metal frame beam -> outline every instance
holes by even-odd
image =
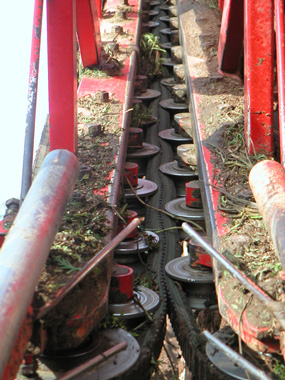
[[[100,32],[99,19],[101,16],[100,1],[92,0],[76,0],[76,11],[77,33],[78,37],[81,56],[82,63],[83,67],[91,66],[99,63],[100,59],[101,47],[101,39]]]
[[[77,75],[76,70],[77,66],[76,53],[76,0],[64,1],[66,0],[47,0],[48,55],[49,87],[49,97],[50,149],[66,149],[74,153],[77,153]]]
[[[245,86],[245,136],[247,148],[249,153],[264,153],[269,156],[273,156],[273,65],[274,43],[274,27],[273,0],[263,0],[262,5],[257,0],[245,0],[244,7],[244,58],[245,78],[244,82]]]

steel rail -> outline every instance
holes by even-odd
[[[127,237],[141,222],[139,218],[135,218],[131,223],[109,242],[102,250],[81,269],[73,278],[69,283],[58,292],[53,300],[40,309],[38,315],[36,315],[36,319],[40,319],[58,304],[77,284],[81,281],[107,256],[113,251],[115,247]]]
[[[272,380],[272,377],[267,376],[264,372],[259,369],[249,362],[244,358],[225,344],[218,339],[207,331],[206,330],[202,332],[204,333],[203,334],[207,339],[210,343],[212,345],[216,347],[230,359],[233,363],[249,373],[251,375],[261,380]]]
[[[24,145],[24,150],[22,174],[21,192],[20,199],[20,203],[21,205],[31,185],[32,179],[33,152],[34,146],[34,136],[36,112],[37,96],[38,80],[39,68],[40,54],[41,34],[42,24],[43,4],[43,0],[35,0],[33,23],[32,40],[30,64],[29,82],[28,91],[28,106],[26,118],[26,125]]]
[[[285,158],[284,156],[285,154],[285,96],[285,43],[284,20],[284,0],[274,0],[275,14],[276,36],[276,59],[277,73],[278,95],[278,106],[279,120],[280,142],[280,158],[281,164],[284,168],[285,162],[284,163]]]
[[[235,267],[230,261],[217,251],[202,238],[194,229],[184,222],[182,225],[182,229],[197,242],[201,245],[210,256],[215,259],[227,270],[246,288],[253,294],[267,307],[268,307],[275,317],[280,324],[283,330],[285,330],[285,316],[284,303],[275,301],[251,280],[242,272]]]
[[[1,249],[0,262],[0,303],[1,307],[0,320],[0,378],[2,378],[6,363],[9,359],[14,343],[27,312],[38,280],[47,258],[56,233],[63,216],[68,201],[72,193],[79,171],[79,164],[75,155],[65,150],[55,150],[47,155],[31,187],[7,236]]]

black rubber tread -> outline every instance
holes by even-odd
[[[176,282],[169,278],[166,274],[164,268],[167,262],[181,255],[178,231],[161,233],[164,255],[160,257],[160,273],[163,284],[161,285],[167,291],[168,312],[173,329],[180,346],[187,365],[192,373],[193,379],[206,380],[229,380],[233,378],[223,373],[210,362],[205,352],[205,339],[201,334],[192,310],[189,306],[187,299],[182,289],[178,287]],[[171,161],[172,157],[172,149],[169,144],[158,138],[158,132],[171,124],[167,112],[159,107],[157,113],[160,122],[147,132],[148,141],[161,147],[161,154],[152,159],[148,168],[147,174],[147,178],[156,182],[159,186],[159,190],[157,194],[151,198],[151,202],[154,206],[163,209],[166,202],[175,198],[175,187],[172,179],[159,172],[158,168],[163,163]],[[176,225],[175,221],[164,214],[148,209],[147,214],[149,222],[149,228],[156,228],[160,229],[172,227]],[[162,94],[161,99],[169,97],[169,90],[161,85],[160,90]],[[159,89],[158,83],[154,83],[153,88]]]

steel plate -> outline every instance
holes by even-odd
[[[167,35],[171,35],[171,29],[169,28],[164,28],[159,31],[161,34]]]
[[[152,1],[149,3],[151,7],[154,7],[160,5],[160,1]]]
[[[149,28],[152,29],[158,27],[160,25],[159,22],[153,21],[149,21],[148,24]]]
[[[150,10],[148,14],[150,18],[151,17],[155,17],[159,15],[159,11],[154,10]]]
[[[138,305],[132,300],[128,301],[128,302],[120,304],[109,304],[109,310],[114,316],[121,317],[124,319],[130,319],[137,318],[145,316],[145,311]],[[151,312],[155,311],[158,307],[160,302],[158,294],[152,290],[139,285],[136,292],[135,290],[133,294],[137,296],[139,301],[147,312]]]
[[[163,16],[159,17],[159,20],[162,22],[168,23],[169,22],[169,18],[171,18],[167,15],[168,16]]]
[[[249,379],[246,373],[243,369],[236,365],[223,353],[215,346],[211,345],[211,343],[207,342],[206,347],[206,353],[209,359],[218,369],[227,374],[231,376],[235,379],[245,380]],[[218,339],[223,343],[227,344],[228,340],[235,334],[233,330],[227,326],[213,334]],[[260,378],[255,376],[250,375],[250,379],[254,380],[258,380]]]
[[[187,283],[199,283],[204,284],[213,283],[214,277],[212,272],[204,271],[197,270],[190,267],[189,259],[188,255],[184,257],[180,257],[172,260],[166,264],[165,269],[168,276],[175,280]]]
[[[182,144],[189,144],[193,143],[193,139],[190,137],[186,137],[180,134],[176,133],[174,128],[170,128],[163,131],[159,132],[159,137],[165,140],[171,141],[178,142]]]
[[[204,213],[203,209],[197,209],[186,206],[186,198],[184,197],[182,198],[177,199],[167,202],[165,205],[165,210],[172,214],[173,215],[178,217],[182,217],[186,219],[191,220],[196,222],[205,220]]]
[[[173,46],[171,42],[165,42],[167,43],[163,43],[161,46],[164,48],[162,49],[169,50],[173,47]]]
[[[147,251],[149,247],[144,235],[145,234],[138,234],[136,238],[132,239],[128,239],[121,242],[115,249],[115,254],[118,253],[122,253],[127,255],[130,254],[137,253],[141,253]],[[154,243],[159,243],[159,239],[158,235],[150,231],[145,231],[145,233],[149,236],[154,238]]]
[[[177,160],[162,164],[159,168],[160,171],[164,174],[177,177],[189,178],[189,181],[198,179],[198,173],[193,171],[189,168],[187,167],[183,167],[179,166]]]
[[[146,127],[151,125],[157,122],[158,120],[158,118],[156,116],[152,115],[151,115],[149,120],[144,120],[140,121],[140,127]]]
[[[166,58],[162,63],[162,65],[170,67],[173,67],[175,63],[170,59],[172,58]]]
[[[136,99],[144,101],[149,100],[147,101],[153,100],[157,98],[161,95],[161,92],[160,92],[156,90],[151,89],[147,89],[147,91],[139,95],[134,96],[134,99]]]
[[[152,157],[159,153],[160,152],[160,148],[155,145],[147,143],[143,143],[143,144],[142,148],[138,148],[138,149],[131,152],[127,152],[127,159],[136,158],[145,158]]]
[[[143,179],[138,179],[138,187],[137,185],[134,189],[136,193],[140,198],[144,198],[153,194],[157,191],[158,187],[157,184],[151,181]],[[126,188],[125,191],[125,196],[126,200],[131,199],[136,199],[136,197],[130,188]]]
[[[168,99],[166,99],[159,102],[159,105],[163,108],[167,110],[188,111],[189,107],[188,103],[175,103],[173,99],[171,98]],[[176,66],[178,65],[173,65]]]
[[[99,355],[103,352],[123,342],[127,342],[127,348],[117,354],[106,360],[98,366],[93,369],[89,369],[82,373],[71,378],[78,380],[108,380],[115,379],[119,377],[136,363],[140,354],[140,347],[136,339],[129,333],[122,329],[106,329],[95,333],[96,337],[99,341],[99,345],[97,345],[95,350],[87,354],[79,361],[78,358],[73,358],[71,355],[66,362],[65,370],[62,370],[63,366],[63,359],[51,359],[47,362],[42,362],[42,357],[38,358],[39,366],[37,373],[41,378],[48,380],[55,380],[60,377],[66,372]]]

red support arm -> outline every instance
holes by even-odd
[[[66,149],[74,153],[77,151],[77,99],[76,48],[76,0],[64,1],[66,0],[47,0],[48,55],[49,84],[50,146],[50,150],[61,149]]]
[[[101,16],[101,1],[95,0],[76,0],[76,9],[77,31],[80,48],[81,58],[83,67],[94,65],[99,63],[100,58],[101,46],[101,41],[99,19]]]
[[[278,91],[278,102],[279,120],[280,142],[280,157],[281,165],[285,168],[285,122],[285,73],[285,44],[284,21],[284,0],[275,0],[275,14],[276,36],[276,47],[277,69]]]
[[[245,0],[244,8],[245,12],[244,26],[245,78],[245,132],[246,142],[249,153],[259,152],[264,153],[270,156],[273,154],[273,66],[274,28],[273,5],[273,0],[263,0],[261,7],[259,1],[253,0]]]
[[[225,0],[223,6],[222,22],[220,32],[219,44],[218,51],[218,59],[220,71],[224,74],[238,74],[243,43],[243,0]]]

